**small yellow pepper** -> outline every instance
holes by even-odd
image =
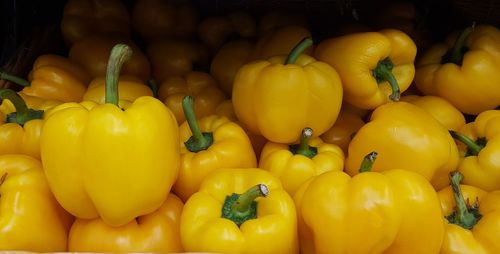
[[[139,217],[125,225],[118,227],[113,227],[108,225],[100,219],[87,220],[83,219],[77,219],[72,226],[69,234],[68,243],[68,250],[71,252],[130,252],[151,252],[164,253],[183,252],[180,239],[180,218],[183,208],[183,204],[181,200],[173,194],[169,195],[161,207],[151,213]]]
[[[118,86],[118,92],[120,96],[120,100],[125,100],[131,102],[142,96],[153,96],[153,91],[140,79],[133,76],[123,75],[119,77]],[[99,104],[105,104],[105,77],[99,77],[92,80],[87,89],[83,97],[83,100],[88,101],[93,101]]]
[[[163,101],[168,108],[171,109],[175,116],[180,126],[186,119],[184,113],[182,103],[183,98],[188,95],[195,98],[194,110],[197,118],[200,118],[214,114],[217,106],[226,99],[225,95],[217,85],[216,81],[209,74],[202,72],[191,71],[182,76],[170,77],[164,80],[160,85],[158,93],[159,99]]]
[[[416,54],[416,46],[409,36],[399,30],[387,29],[377,32],[355,33],[325,40],[320,43],[316,49],[314,55],[319,60],[327,63],[337,70],[341,78],[345,96],[345,101],[360,108],[373,109],[387,102],[399,100],[400,94],[408,88],[413,80],[415,72],[414,61]]]
[[[360,116],[342,107],[341,110],[336,121],[332,127],[319,137],[326,143],[334,144],[340,147],[346,155],[348,151],[348,147],[350,143],[352,138],[355,134],[365,123]]]
[[[0,155],[0,191],[1,195],[0,216],[0,250],[9,251],[54,252],[63,252],[67,251],[67,240],[69,229],[73,219],[67,212],[63,210],[54,197],[47,183],[41,163],[37,160],[27,155]]]
[[[311,57],[301,53],[312,44],[312,40],[308,38],[300,42],[287,57],[281,56],[274,57],[267,60],[255,61],[245,65],[240,69],[235,79],[232,96],[233,106],[238,119],[253,133],[264,136],[268,140],[278,143],[290,143],[298,141],[303,128],[309,127],[315,130],[314,136],[319,136],[333,126],[341,107],[342,97],[342,86],[338,75],[335,70],[326,63],[317,61]]]
[[[391,102],[378,107],[372,114],[369,122],[359,129],[349,145],[346,161],[346,172],[351,176],[358,173],[358,163],[369,151],[376,150],[381,154],[374,166],[373,171],[391,170],[395,168],[417,172],[425,177],[438,190],[448,185],[448,173],[456,169],[459,161],[458,149],[448,130],[429,114],[422,109],[412,104],[405,102]]]
[[[181,238],[185,251],[198,252],[232,253],[251,254],[293,254],[298,253],[297,220],[293,199],[282,189],[280,181],[269,172],[255,168],[229,168],[219,170],[205,179],[197,192],[186,202],[181,217]]]
[[[341,171],[330,171],[312,178],[300,187],[295,196],[297,212],[301,253],[306,254],[369,253],[439,253],[443,237],[445,224],[443,219],[437,194],[427,180],[418,174],[407,170],[394,169],[381,172],[368,172],[377,155],[373,151],[364,158],[360,168],[360,173],[352,177]]]
[[[313,130],[310,128],[305,128],[302,132],[301,139],[299,144],[281,144],[272,142],[268,142],[264,147],[260,156],[259,164],[259,168],[269,171],[281,180],[284,188],[292,197],[299,187],[310,178],[328,171],[343,171],[344,165],[344,153],[338,146],[331,144],[324,143],[319,137],[311,139]]]
[[[257,160],[250,141],[244,130],[238,125],[225,117],[214,115],[208,116],[197,121],[193,109],[193,97],[187,96],[183,98],[182,104],[187,121],[182,124],[179,129],[180,136],[181,156],[181,165],[178,177],[173,187],[173,192],[177,194],[184,202],[193,194],[197,191],[204,178],[212,172],[222,168],[235,167],[257,167]]]
[[[481,25],[474,28],[470,27],[466,29],[457,37],[449,37],[446,44],[437,44],[424,53],[418,62],[415,79],[415,84],[422,93],[429,95],[435,95],[446,99],[462,112],[468,114],[476,115],[486,110],[494,109],[500,105],[500,90],[497,86],[500,82],[500,30],[492,26]]]
[[[118,97],[117,80],[121,65],[132,53],[127,45],[117,44],[111,52],[106,83],[106,104],[100,105],[88,101],[80,103],[66,103],[54,108],[46,119],[41,137],[41,157],[49,184],[54,194],[63,207],[78,218],[87,219],[101,218],[104,222],[112,226],[119,226],[127,224],[139,216],[150,213],[159,208],[167,197],[177,176],[180,163],[178,125],[172,113],[161,101],[149,96],[140,97],[125,107],[118,107]]]
[[[440,253],[447,254],[487,254],[498,253],[500,250],[500,244],[497,237],[500,233],[500,228],[499,224],[500,218],[500,191],[487,192],[479,188],[468,185],[461,185],[460,182],[464,179],[463,175],[455,171],[450,174],[450,179],[451,185],[439,191],[438,194],[441,204],[442,211],[447,221],[443,242]]]

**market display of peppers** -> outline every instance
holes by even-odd
[[[68,55],[46,54],[37,56],[27,77],[20,77],[0,68],[0,79],[16,84],[17,90],[0,87],[0,251],[66,252],[253,253],[285,254],[386,253],[487,253],[500,253],[500,141],[500,29],[487,24],[472,25],[449,35],[445,42],[431,42],[427,30],[417,30],[415,9],[409,5],[395,5],[379,16],[374,28],[345,29],[317,42],[305,16],[275,11],[260,17],[242,11],[204,16],[185,1],[136,0],[129,11],[121,1],[69,0],[66,5],[60,25]],[[391,20],[404,22],[391,28]]]

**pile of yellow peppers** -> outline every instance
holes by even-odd
[[[0,251],[64,252],[261,253],[275,254],[394,253],[500,254],[500,145],[500,29],[489,25],[475,25],[450,35],[446,41],[432,45],[402,28],[360,29],[314,42],[306,18],[277,10],[257,19],[245,11],[201,18],[192,5],[172,1],[136,0],[130,13],[121,1],[69,0],[64,8],[61,31],[69,52],[67,56],[50,54],[38,56],[28,77],[19,77],[1,69],[0,78],[18,85],[19,91],[0,88]],[[384,15],[397,15],[399,10],[408,7],[397,5]],[[133,33],[142,38],[140,45],[133,41]]]

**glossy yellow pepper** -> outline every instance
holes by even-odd
[[[126,225],[136,217],[150,213],[159,208],[166,198],[177,176],[180,160],[178,125],[172,113],[161,101],[149,96],[140,97],[125,107],[118,107],[117,80],[121,65],[131,54],[130,47],[119,43],[111,52],[106,85],[106,104],[100,105],[90,102],[62,104],[52,110],[46,118],[41,137],[41,157],[49,184],[56,197],[63,207],[78,218],[91,219],[101,217],[104,222],[112,226]]]
[[[500,218],[500,191],[487,192],[479,188],[472,186],[459,184],[464,176],[457,172],[450,173],[451,185],[439,191],[438,194],[441,204],[442,211],[448,223],[447,223],[443,242],[440,253],[447,254],[491,254],[500,252],[500,245],[497,237],[500,233],[500,228],[499,224]]]
[[[365,123],[360,116],[356,114],[351,111],[341,108],[341,110],[336,121],[332,127],[319,137],[326,143],[334,144],[340,147],[345,154],[347,154],[349,144],[352,138],[355,134]]]
[[[302,54],[303,50],[312,44],[312,40],[305,39],[295,47],[286,59],[282,56],[274,57],[267,60],[257,61],[244,65],[239,71],[235,79],[232,96],[233,106],[238,119],[253,133],[264,136],[268,140],[278,143],[290,143],[298,141],[303,128],[309,127],[315,130],[315,136],[319,136],[330,128],[334,123],[340,110],[343,92],[339,77],[335,70],[326,63],[320,62],[309,56]]]
[[[153,76],[157,82],[162,83],[167,77],[176,76],[181,76],[199,67],[204,68],[208,63],[209,57],[208,50],[203,44],[188,41],[175,39],[163,39],[159,40],[156,40],[150,44],[147,49],[147,55],[152,64]]]
[[[100,219],[87,220],[83,219],[77,219],[72,226],[68,240],[68,250],[71,252],[131,252],[151,252],[164,253],[181,252],[183,251],[180,239],[180,218],[183,208],[183,204],[181,200],[173,194],[169,195],[161,207],[151,213],[139,217],[125,225],[118,227],[113,227],[108,225]]]
[[[149,62],[145,55],[141,51],[130,39],[122,36],[108,34],[104,35],[101,34],[88,36],[78,41],[70,48],[69,55],[69,59],[79,64],[90,74],[92,78],[101,77],[106,76],[106,70],[109,54],[114,45],[121,43],[125,43],[131,47],[134,53],[131,59],[124,64],[122,73],[138,77],[142,79],[145,82],[150,79],[151,73],[151,67]]]
[[[185,251],[200,252],[255,254],[291,254],[298,253],[297,220],[293,200],[282,188],[280,181],[269,172],[255,168],[230,168],[219,170],[205,179],[199,189],[185,204],[181,217],[181,240]]]
[[[460,143],[460,149],[462,157],[457,169],[464,175],[464,183],[478,187],[487,191],[500,190],[500,163],[497,161],[500,156],[500,110],[489,110],[481,113],[477,116],[473,122],[463,126],[460,130],[451,132],[452,136]]]
[[[228,43],[223,46],[215,55],[212,60],[210,67],[210,74],[215,78],[219,85],[229,98],[232,94],[232,90],[235,77],[238,71],[242,66],[250,61],[250,55],[254,47],[253,43],[247,40],[236,40]]]
[[[364,172],[369,170],[376,153],[370,153],[363,161],[361,168],[361,173],[351,177],[342,171],[330,171],[314,177],[301,186],[294,198],[296,203],[301,251],[302,254],[369,253],[438,253],[442,242],[445,224],[443,219],[437,194],[428,181],[419,174],[406,170],[394,169],[383,172]]]
[[[463,113],[476,115],[485,110],[494,109],[500,105],[500,90],[497,86],[500,82],[500,31],[493,26],[481,25],[474,28],[467,28],[457,37],[449,37],[446,44],[437,44],[424,53],[418,62],[415,79],[416,85],[421,92],[428,95],[435,95],[444,98],[450,102]]]
[[[258,60],[267,59],[271,57],[282,55],[287,55],[302,39],[307,37],[311,37],[311,32],[307,29],[301,26],[285,26],[271,31],[264,36],[261,37],[256,43],[250,57],[251,60]],[[313,52],[312,48],[308,48],[303,51],[308,54]]]
[[[274,175],[279,178],[283,185],[283,187],[292,197],[300,186],[310,178],[328,171],[343,171],[344,165],[344,154],[340,147],[332,144],[324,143],[319,137],[311,139],[313,132],[312,128],[305,128],[302,132],[301,139],[299,144],[284,144],[269,142],[265,145],[260,156],[259,163],[259,168],[270,171]]]
[[[130,22],[130,17],[126,7],[120,0],[108,0],[104,1],[96,0],[70,0],[66,2],[61,23],[61,31],[65,41],[69,46],[76,42],[76,41],[92,34],[105,34],[109,33],[129,36],[131,31]]]
[[[448,173],[456,169],[459,161],[458,149],[448,130],[424,110],[412,104],[405,102],[391,102],[378,107],[372,114],[369,122],[359,129],[349,145],[346,161],[346,172],[351,176],[358,173],[359,163],[366,154],[373,150],[379,151],[380,156],[374,166],[373,171],[389,170],[394,168],[417,172],[429,180],[436,189],[440,189],[448,185]]]
[[[150,42],[156,39],[164,37],[181,38],[186,38],[195,37],[198,18],[198,14],[194,6],[182,2],[176,3],[178,1],[150,0],[139,0],[135,2],[132,13],[134,28],[141,36],[145,41]]]
[[[373,109],[387,102],[399,100],[400,94],[408,88],[413,80],[415,72],[414,61],[416,54],[416,46],[409,36],[399,30],[388,29],[377,32],[355,33],[325,40],[320,43],[313,54],[319,60],[327,63],[337,70],[341,78],[345,96],[345,101],[360,108]]]
[[[163,101],[168,108],[173,112],[180,126],[186,119],[184,115],[182,104],[183,98],[188,95],[195,98],[194,110],[197,118],[208,116],[214,114],[217,106],[227,98],[221,89],[218,87],[216,81],[209,74],[201,72],[191,71],[182,76],[166,78],[160,85],[158,95],[159,99]]]
[[[451,103],[444,99],[440,97],[434,96],[427,96],[409,95],[407,96],[402,96],[400,101],[405,101],[415,105],[423,109],[434,117],[438,121],[448,130],[457,130],[461,127],[466,124],[465,116],[455,107]]]
[[[69,229],[73,219],[58,203],[51,192],[46,180],[40,161],[26,155],[0,155],[0,191],[1,195],[0,204],[0,250],[9,251],[56,252],[63,252],[67,250],[67,240]]]
[[[153,91],[140,79],[133,76],[123,75],[119,77],[118,86],[118,92],[120,96],[120,100],[133,101],[142,96],[153,96]],[[105,77],[99,77],[92,80],[88,87],[88,88],[83,97],[83,100],[88,101],[93,101],[100,104],[105,104]]]
[[[184,201],[197,191],[204,178],[212,172],[221,168],[236,167],[257,167],[257,160],[250,141],[244,130],[238,125],[225,117],[214,115],[208,116],[197,121],[193,111],[193,97],[187,96],[183,98],[182,104],[187,120],[179,127],[181,154],[181,164],[178,177],[173,187],[173,192],[176,194]]]

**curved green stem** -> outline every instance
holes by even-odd
[[[197,152],[208,149],[213,143],[213,133],[202,133],[201,129],[199,128],[194,110],[194,98],[191,96],[185,96],[182,101],[182,105],[184,112],[185,117],[187,121],[193,135],[185,142],[185,145],[188,150],[192,152]]]
[[[456,205],[454,212],[446,217],[449,222],[460,226],[466,229],[472,229],[482,216],[478,210],[478,205],[476,204],[472,206],[466,202],[463,195],[461,191],[460,184],[463,179],[463,175],[457,171],[453,171],[455,172],[450,172],[450,180]]]
[[[153,79],[149,79],[147,83],[150,88],[152,91],[154,97],[157,98],[158,96],[159,89],[157,84],[155,80]]]
[[[394,65],[390,59],[389,58],[385,58],[384,60],[379,61],[376,67],[373,71],[373,75],[379,84],[380,83],[386,81],[390,84],[392,91],[392,93],[389,98],[394,101],[398,101],[400,98],[400,89],[397,81],[392,72]]]
[[[291,145],[289,146],[289,150],[294,154],[300,154],[307,157],[312,158],[317,155],[317,148],[315,147],[309,146],[309,141],[311,138],[313,134],[313,130],[311,128],[307,127],[302,130],[302,134],[300,139],[300,143],[298,144]]]
[[[359,173],[367,172],[371,171],[373,164],[375,161],[378,155],[379,154],[375,151],[372,151],[364,157],[362,162],[360,166]]]
[[[294,64],[300,55],[308,48],[313,45],[313,41],[311,38],[307,37],[303,39],[291,50],[285,61],[285,64]]]
[[[484,145],[480,145],[470,138],[466,136],[465,135],[452,130],[449,130],[450,135],[455,139],[456,139],[465,144],[468,148],[472,155],[477,156],[479,153],[484,147]]]
[[[257,204],[255,199],[259,197],[265,197],[269,195],[269,190],[267,186],[263,184],[259,184],[254,186],[242,194],[238,194],[234,193],[226,197],[222,210],[222,217],[233,221],[239,226],[248,220],[253,219],[257,217]]]
[[[7,71],[1,70],[0,71],[0,80],[6,80],[22,86],[25,87],[27,87],[31,85],[28,80],[16,76],[6,72]]]
[[[120,73],[122,66],[127,60],[131,58],[132,54],[132,50],[128,45],[124,44],[117,44],[112,48],[108,62],[106,73],[105,84],[105,103],[110,103],[118,106],[119,99],[118,88],[118,82]]]
[[[13,123],[18,123],[19,125],[23,125],[27,122],[34,119],[43,119],[43,111],[39,110],[35,110],[28,108],[24,100],[14,91],[10,89],[0,89],[0,97],[3,101],[3,99],[7,99],[12,102],[16,110],[16,112],[11,113],[7,115],[6,122]]]
[[[455,42],[454,47],[452,48],[450,61],[458,65],[461,65],[463,60],[464,51],[465,45],[465,41],[469,34],[473,32],[474,26],[472,26],[467,28],[460,34]]]

